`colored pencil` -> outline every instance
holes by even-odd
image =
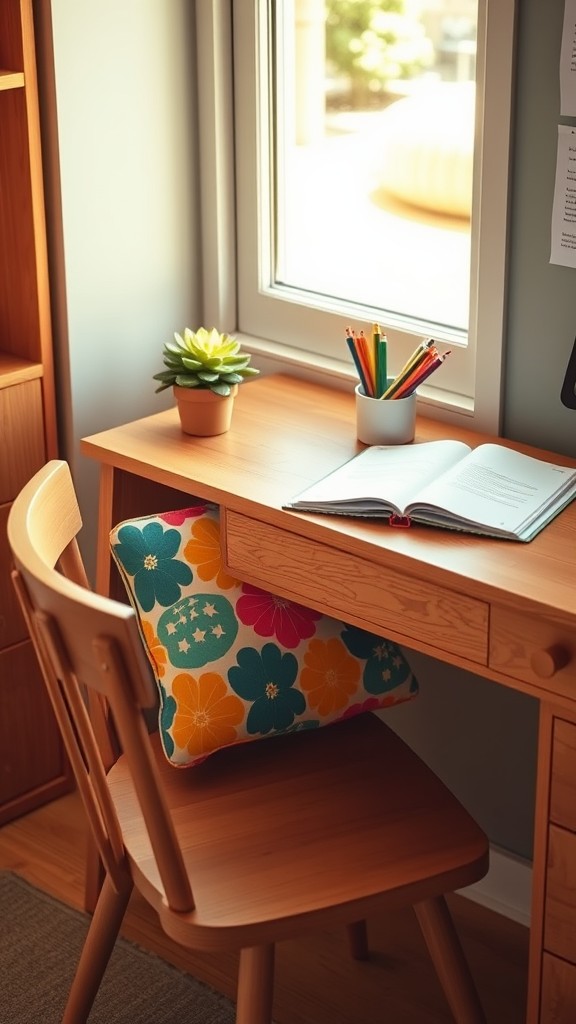
[[[435,370],[439,368],[450,354],[450,349],[441,356],[439,355],[427,364],[422,366],[419,371],[412,375],[409,379],[394,397],[398,399],[407,397],[415,391]]]
[[[383,399],[388,399],[393,397],[399,388],[409,376],[417,366],[421,364],[431,350],[435,345],[434,340],[430,338],[422,342],[414,351],[402,368],[391,384],[381,397]]]
[[[367,393],[369,397],[375,397],[376,392],[375,373],[373,350],[362,330],[356,340],[356,348],[363,366],[369,389]]]
[[[366,395],[369,395],[369,384],[365,374],[363,365],[355,345],[355,339],[349,329],[348,330],[346,341],[347,345],[351,354],[360,382]]]

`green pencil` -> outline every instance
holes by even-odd
[[[387,388],[387,342],[386,335],[382,336],[379,324],[375,323],[373,327],[372,340],[373,338],[373,351],[374,351],[376,398],[382,397]]]

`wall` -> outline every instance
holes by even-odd
[[[76,457],[79,437],[163,407],[171,399],[154,395],[150,376],[156,371],[161,343],[173,330],[197,319],[201,286],[197,246],[200,213],[196,199],[196,156],[191,3],[173,0],[52,0],[62,199],[63,242],[67,295],[58,337],[69,336],[71,415],[66,427],[83,508],[87,514],[87,553],[92,552],[96,487],[95,467]],[[563,0],[520,0],[510,261],[510,295],[505,390],[504,435],[576,456],[576,415],[560,406],[559,394],[576,327],[576,271],[548,265],[559,100],[558,67]],[[538,705],[533,700],[408,652],[422,685],[421,699],[391,712],[390,721],[440,773],[474,813],[494,842],[524,857],[531,854]],[[65,387],[67,368],[63,363],[60,375]]]
[[[190,54],[194,52],[193,5],[183,0],[52,0],[53,66],[61,192],[61,223],[51,223],[52,234],[60,232],[66,286],[65,309],[55,306],[62,397],[69,391],[71,399],[62,427],[86,519],[84,551],[92,571],[97,479],[96,466],[77,456],[80,437],[167,407],[170,396],[155,396],[152,375],[162,368],[162,342],[197,317],[200,288],[195,157],[195,82]]]
[[[519,0],[514,152],[509,268],[509,293],[503,434],[510,438],[576,457],[576,413],[563,407],[559,397],[576,330],[576,270],[550,264],[550,233],[556,159],[557,126],[560,119],[558,67],[564,6],[563,0]],[[538,709],[535,701],[425,659],[411,657],[424,685],[421,699],[399,716],[398,730],[414,743],[473,811],[496,843],[527,858],[531,850]]]
[[[551,0],[544,4],[534,0],[520,2],[519,47],[512,215],[512,235],[504,431],[507,436],[576,457],[576,412],[565,408],[558,399],[576,331],[576,269],[550,265],[550,230],[556,158],[557,126],[562,122],[576,125],[576,119],[559,118],[560,104],[558,67],[564,7],[563,0]]]

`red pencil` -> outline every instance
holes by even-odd
[[[451,354],[449,350],[441,356],[438,355],[426,364],[421,366],[418,371],[413,374],[398,391],[392,398],[398,398],[407,397],[415,391],[445,360]]]
[[[370,343],[362,331],[359,337],[355,338],[357,352],[363,368],[370,391],[369,397],[374,397],[376,393],[375,386],[375,381],[371,356]]]

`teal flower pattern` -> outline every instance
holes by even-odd
[[[193,596],[183,598],[161,614],[157,624],[158,639],[165,648],[170,664],[179,668],[197,668],[217,662],[225,656],[235,641],[238,631],[238,622],[233,607],[226,597],[218,594],[207,594],[199,593]]]
[[[283,653],[274,643],[266,643],[259,652],[256,648],[243,648],[237,654],[237,665],[230,668],[228,678],[231,688],[243,699],[252,703],[246,721],[247,734],[253,735],[284,731],[293,725],[295,716],[304,712],[306,704],[303,694],[294,687],[298,673],[298,661],[292,653]]]
[[[344,629],[341,637],[344,644],[351,654],[364,662],[362,682],[368,694],[381,695],[393,690],[402,684],[410,681],[410,693],[415,696],[418,691],[418,684],[412,674],[409,666],[395,643],[348,624]]]
[[[171,606],[180,599],[182,587],[191,583],[193,578],[191,569],[186,563],[175,558],[180,545],[181,535],[177,529],[165,529],[159,522],[146,523],[142,530],[133,525],[125,525],[118,532],[118,543],[115,548],[115,555],[128,575],[134,578],[134,587],[136,599],[144,612],[151,612],[156,602],[163,607]]]
[[[175,745],[169,730],[172,725],[177,707],[175,698],[171,694],[168,695],[164,686],[158,680],[158,686],[160,697],[159,724],[161,733],[162,742],[168,758],[171,758],[174,752]]]

